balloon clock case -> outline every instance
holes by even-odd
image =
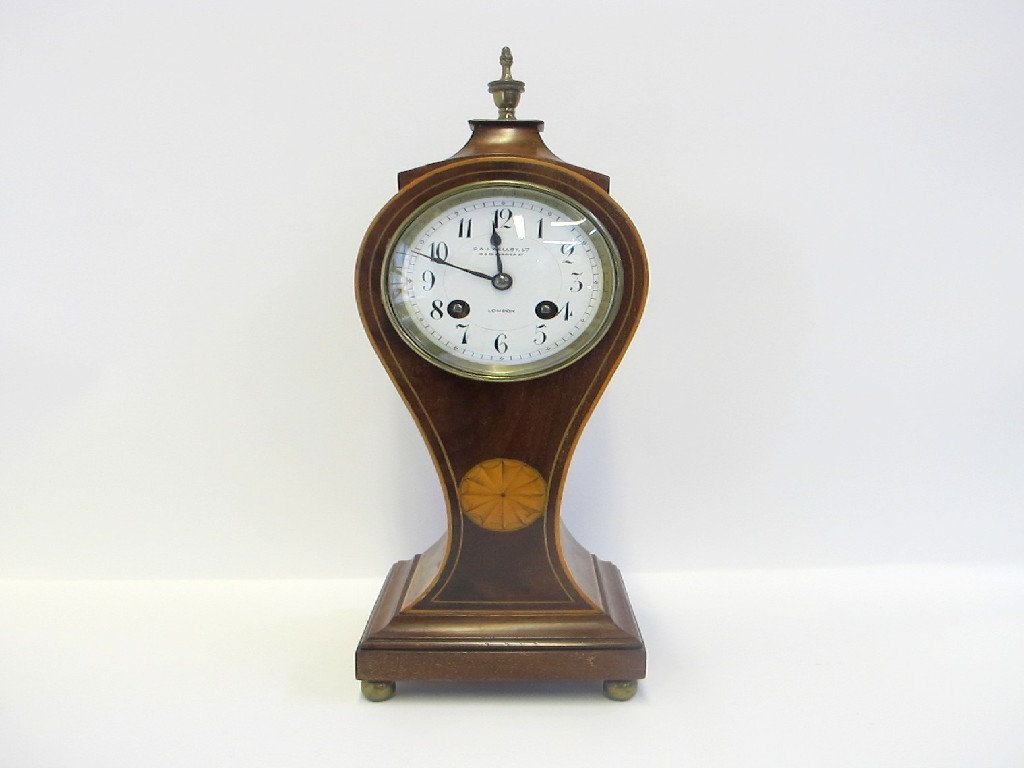
[[[499,111],[498,119],[470,121],[471,139],[452,158],[399,173],[399,191],[381,210],[366,232],[356,264],[356,298],[367,335],[418,425],[437,470],[447,508],[448,534],[426,552],[392,566],[356,651],[356,675],[368,700],[390,699],[397,681],[595,680],[603,682],[606,695],[619,701],[631,698],[645,674],[646,651],[617,567],[587,552],[561,524],[560,503],[568,464],[580,433],[638,326],[647,290],[647,269],[642,241],[629,219],[608,194],[609,177],[562,161],[541,141],[542,122],[514,117],[524,83],[513,79],[508,48],[501,53],[502,76],[488,85]]]

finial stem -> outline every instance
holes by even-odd
[[[515,111],[525,87],[523,82],[512,78],[511,71],[513,60],[510,48],[506,46],[502,50],[499,62],[502,68],[501,78],[488,83],[488,90],[492,94],[495,104],[499,111],[498,120],[516,120]]]

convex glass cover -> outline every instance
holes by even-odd
[[[447,370],[475,379],[517,380],[535,377],[565,367],[586,353],[600,340],[619,302],[621,259],[599,220],[565,196],[537,185],[499,181],[463,186],[433,199],[410,217],[389,247],[383,274],[383,289],[389,314],[404,339],[425,358]]]

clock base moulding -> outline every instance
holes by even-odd
[[[533,680],[598,681],[627,684],[646,676],[646,651],[617,566],[593,557],[601,604],[600,609],[584,610],[517,612],[506,605],[499,610],[450,611],[403,609],[420,557],[395,563],[387,577],[356,653],[356,678],[391,693],[395,681],[520,681]]]

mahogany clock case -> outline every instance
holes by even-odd
[[[570,679],[635,680],[644,676],[646,653],[617,568],[588,554],[566,531],[560,520],[560,503],[568,463],[583,428],[638,325],[647,291],[647,268],[642,242],[625,213],[607,194],[607,177],[560,162],[539,140],[539,121],[473,121],[474,139],[454,158],[400,174],[400,192],[382,209],[366,233],[356,265],[356,298],[367,334],[420,429],[439,476],[447,508],[447,536],[421,556],[397,563],[389,575],[355,656],[360,680],[403,680]],[[410,348],[395,328],[382,300],[382,270],[393,234],[425,203],[464,185],[499,181],[526,183],[547,188],[574,201],[601,221],[621,258],[618,305],[604,335],[586,355],[566,367],[531,380],[483,381],[459,376],[438,367]],[[512,532],[488,530],[467,519],[459,503],[459,482],[481,462],[500,458],[523,463],[539,472],[548,485],[544,509],[537,523]],[[507,155],[510,145],[530,157]]]

